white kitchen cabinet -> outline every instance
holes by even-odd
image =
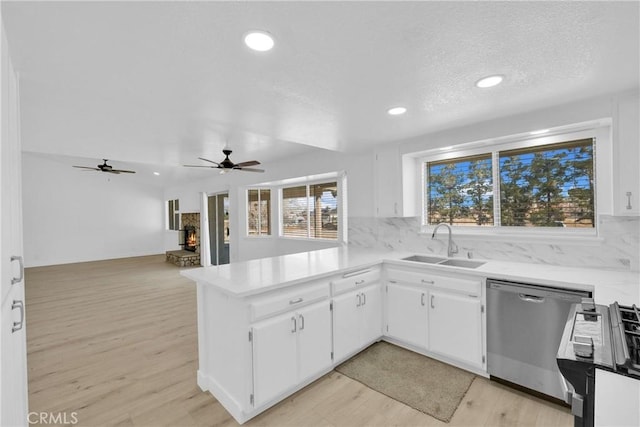
[[[437,290],[431,290],[429,294],[428,326],[429,346],[430,351],[465,363],[479,368],[483,368],[482,321],[482,305],[479,297],[455,294]]]
[[[594,404],[595,414],[595,427],[635,427],[640,426],[640,380],[627,377],[600,369],[596,369],[595,388],[595,400]]]
[[[617,104],[617,117],[614,123],[614,193],[613,197],[614,211],[615,215],[627,215],[636,216],[640,215],[640,169],[638,165],[640,161],[640,130],[638,126],[638,117],[640,117],[640,108],[638,96],[638,91],[619,97]]]
[[[299,383],[311,377],[331,365],[331,317],[329,301],[325,301],[268,319],[252,325],[253,359],[253,373],[255,406],[262,406]]]
[[[0,185],[0,290],[0,385],[0,426],[26,426],[28,406],[27,381],[27,369],[23,271],[22,260],[23,249],[22,240],[21,169],[21,153],[18,126],[19,120],[17,79],[7,52],[8,48],[1,18],[0,29],[2,34],[1,47],[2,56],[0,73],[1,87],[1,104]]]
[[[387,286],[387,324],[386,335],[425,350],[427,347],[428,328],[428,314],[426,302],[428,297],[428,290],[425,288],[418,288],[397,283],[389,283]]]
[[[253,356],[254,390],[255,401],[257,405],[263,405],[297,383],[297,342],[295,312],[279,316],[275,318],[266,320],[253,326]]]
[[[334,297],[333,302],[333,329],[334,361],[340,361],[362,349],[367,345],[376,340],[382,335],[381,297],[379,284],[374,284]]]

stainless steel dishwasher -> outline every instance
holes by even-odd
[[[488,372],[491,377],[507,381],[564,401],[567,401],[567,385],[559,371],[556,360],[558,349],[571,304],[580,302],[582,298],[591,297],[591,292],[550,287],[492,279],[487,279],[487,360]]]

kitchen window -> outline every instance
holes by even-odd
[[[179,230],[180,226],[179,199],[174,199],[176,200],[171,200],[167,201],[166,220],[167,230],[175,230],[175,231]]]
[[[339,223],[338,204],[338,189],[337,182],[330,182],[304,185],[282,188],[282,227],[281,234],[285,237],[290,237],[337,240]]]
[[[268,189],[249,189],[247,192],[247,234],[250,236],[264,236],[271,235],[271,191]]]
[[[423,206],[424,224],[428,226],[443,222],[456,226],[545,228],[594,229],[596,209],[595,194],[595,138],[581,138],[550,143],[537,144],[530,141],[497,145],[481,152],[476,149],[473,154],[424,160],[424,202]]]

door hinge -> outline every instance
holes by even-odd
[[[333,311],[333,302],[330,302],[330,311]]]
[[[484,364],[486,359],[484,354],[482,357],[482,363]]]
[[[254,394],[250,394],[250,404],[253,405],[254,405]]]
[[[481,305],[481,313],[484,313],[485,309],[485,306],[483,305]]]
[[[253,338],[253,334],[251,330],[248,333],[248,337],[250,342],[252,342]]]
[[[334,353],[332,350],[331,355],[331,359],[333,362],[334,358]]]

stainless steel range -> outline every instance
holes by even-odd
[[[627,307],[615,303],[608,306],[593,304],[593,300],[586,299],[581,303],[572,305],[558,350],[557,363],[561,373],[573,387],[574,391],[568,400],[572,407],[576,427],[590,427],[594,425],[595,369],[598,368],[635,378],[640,379],[640,314],[637,306]]]

